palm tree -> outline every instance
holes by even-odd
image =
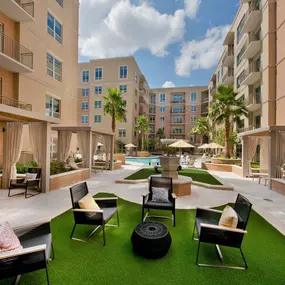
[[[236,120],[236,118],[243,115],[247,117],[248,113],[244,104],[244,101],[236,98],[237,94],[234,91],[233,85],[225,86],[222,85],[218,87],[217,92],[213,96],[213,102],[209,108],[209,116],[218,124],[224,123],[225,129],[225,157],[230,159],[231,154],[230,133],[232,129],[233,125]]]
[[[209,136],[210,131],[210,127],[208,118],[206,117],[200,117],[197,121],[196,126],[191,130],[190,134],[197,135],[201,135],[201,145],[203,142],[203,138],[205,135]]]
[[[145,150],[144,149],[144,138],[146,134],[147,136],[150,130],[149,122],[145,115],[140,115],[137,120],[137,122],[134,130],[138,132],[141,136],[141,151]]]
[[[111,126],[113,132],[115,133],[116,127],[116,121],[126,120],[126,103],[123,98],[122,96],[122,92],[117,88],[111,88],[109,89],[108,90],[108,95],[107,95],[103,97],[104,103],[104,115],[108,114],[110,115],[112,119]]]
[[[159,140],[159,147],[161,144],[161,139],[164,138],[165,134],[164,136],[164,129],[163,128],[159,128],[156,134],[158,136]]]

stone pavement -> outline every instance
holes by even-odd
[[[253,204],[253,208],[285,236],[285,196],[271,191],[263,185],[260,185],[250,179],[244,179],[233,173],[211,171],[211,174],[215,176],[224,183],[234,187],[234,191],[215,190],[211,190],[196,186],[192,186],[192,195],[177,198],[177,209],[194,209],[197,207],[214,207],[223,205],[229,202],[234,202],[238,192],[247,197]],[[7,198],[7,190],[0,190],[0,224],[7,220],[14,226],[35,222],[47,219],[51,219],[61,214],[71,208],[71,202],[70,198],[69,187],[65,187],[48,193],[39,195],[28,199],[24,199],[23,195]],[[139,166],[129,165],[119,170],[107,171],[92,177],[87,181],[91,194],[95,194],[99,192],[113,193],[123,199],[136,203],[141,204],[142,200],[141,195],[148,191],[146,184],[115,184],[115,180],[122,179],[137,170]]]

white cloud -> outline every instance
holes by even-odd
[[[171,81],[167,81],[162,85],[162,89],[163,88],[175,87],[175,84]]]
[[[209,69],[215,66],[218,62],[222,53],[223,49],[223,42],[226,35],[229,29],[229,25],[216,27],[209,29],[203,39],[199,41],[193,40],[183,44],[180,53],[180,57],[176,59],[175,66],[176,74],[180,76],[189,76],[193,70],[205,69]]]
[[[153,55],[160,56],[165,56],[167,53],[167,46],[183,39],[185,28],[185,14],[183,10],[177,10],[173,15],[161,14],[151,6],[145,2],[137,6],[131,4],[130,0],[82,0],[80,12],[80,41],[79,46],[81,55],[97,58],[124,56],[132,55],[137,51],[143,49],[149,50]]]
[[[200,6],[201,2],[201,0],[184,0],[185,10],[186,15],[191,18],[194,19],[196,16]]]

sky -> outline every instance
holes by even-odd
[[[241,0],[119,0],[80,0],[79,62],[85,62],[91,59],[130,56],[134,56],[142,72],[145,76],[151,88],[208,85],[210,78],[216,67],[223,50],[222,44],[225,36],[228,31],[238,9]]]

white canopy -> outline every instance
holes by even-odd
[[[103,146],[103,144],[99,142],[98,142],[97,146]]]
[[[180,140],[170,145],[169,146],[169,147],[182,148],[192,148],[196,147],[192,145],[183,140]]]
[[[123,147],[128,148],[136,148],[136,146],[134,144],[130,143],[128,144],[127,144]]]
[[[210,143],[207,147],[207,148],[212,149],[224,149],[224,147],[216,143]]]
[[[208,144],[204,144],[200,146],[199,145],[198,149],[207,149],[208,148]]]

